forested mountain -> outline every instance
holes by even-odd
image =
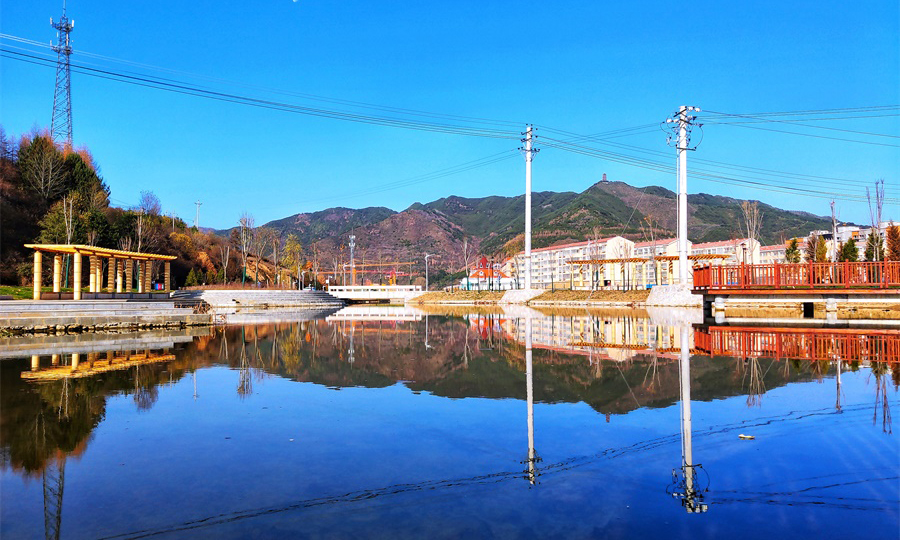
[[[468,248],[470,264],[476,254],[500,257],[522,249],[524,226],[524,195],[515,197],[490,196],[481,198],[445,197],[425,204],[416,203],[398,214],[382,208],[349,209],[336,208],[310,214],[300,214],[265,224],[282,232],[300,236],[327,268],[339,267],[349,261],[346,245],[348,234],[357,235],[357,262],[417,261],[421,272],[424,252],[440,255],[431,262],[438,271],[455,272],[465,265],[464,247]],[[622,182],[598,182],[581,193],[544,191],[533,193],[533,246],[537,248],[565,242],[586,240],[590,237],[620,235],[639,241],[652,231],[657,236],[674,236],[676,227],[676,193],[658,186],[637,188]],[[689,194],[689,238],[696,243],[742,237],[740,200],[717,195]],[[781,243],[794,236],[805,236],[811,230],[831,228],[830,219],[802,212],[784,210],[760,203],[763,216],[761,240],[764,244]],[[379,222],[379,211],[390,214]]]
[[[435,282],[460,271],[482,254],[498,260],[523,248],[524,196],[469,198],[451,196],[425,203],[416,203],[400,213],[385,207],[354,209],[340,207],[293,215],[257,227],[249,213],[242,218],[245,226],[211,233],[188,227],[183,221],[160,215],[161,203],[151,192],[143,192],[137,208],[117,208],[110,205],[108,189],[87,149],[76,150],[55,144],[46,132],[35,131],[17,139],[6,135],[0,127],[0,190],[3,194],[0,215],[0,279],[5,283],[25,283],[31,279],[30,253],[22,245],[31,242],[92,244],[97,246],[177,255],[173,270],[176,284],[246,280],[243,270],[257,254],[269,260],[261,275],[273,278],[276,264],[296,271],[299,264],[310,270],[307,275],[337,274],[349,261],[348,234],[356,235],[356,262],[364,276],[383,282],[386,272],[395,271],[424,274],[424,253],[436,255],[429,264]],[[533,247],[538,248],[564,242],[619,235],[640,241],[649,235],[673,236],[676,228],[675,193],[660,187],[636,188],[625,183],[601,181],[580,192],[533,192]],[[689,195],[689,237],[694,243],[742,237],[740,200],[716,195]],[[778,243],[813,230],[830,228],[830,220],[804,212],[787,211],[760,203],[763,216],[761,239],[764,244]]]

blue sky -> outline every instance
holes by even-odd
[[[900,8],[897,1],[847,2],[695,2],[680,7],[670,2],[482,2],[463,0],[453,3],[284,0],[257,2],[123,2],[70,0],[67,14],[75,21],[73,62],[116,71],[147,74],[251,97],[371,115],[399,114],[299,97],[298,93],[379,105],[508,122],[487,126],[515,133],[533,122],[539,137],[571,138],[560,133],[595,134],[661,122],[681,103],[716,112],[753,113],[900,105]],[[193,223],[195,200],[202,200],[201,226],[232,227],[244,210],[255,214],[257,223],[332,206],[386,206],[397,210],[445,196],[516,195],[524,190],[524,161],[515,153],[519,141],[406,130],[249,107],[114,82],[75,73],[72,83],[75,144],[90,147],[118,205],[135,204],[142,189],[155,191],[165,208]],[[900,195],[900,110],[891,109],[875,117],[806,122],[845,132],[778,123],[715,125],[716,114],[702,113],[703,143],[689,156],[689,191],[758,199],[781,207],[828,214],[828,193],[835,193],[841,220],[868,222],[867,204],[856,199],[875,179],[884,177],[891,202],[885,206],[885,218],[900,219],[897,200]],[[637,185],[675,186],[675,174],[545,147],[534,162],[534,189],[582,191],[603,175]],[[50,123],[54,70],[4,58],[0,59],[0,121],[8,133],[19,134]],[[1,2],[0,33],[47,44],[56,37],[48,18],[60,16],[61,1]],[[672,165],[675,157],[661,129],[651,127],[611,140],[628,148],[583,144]],[[696,158],[789,174],[727,170],[778,189],[719,183],[690,175]],[[503,152],[512,157],[458,174],[389,190],[390,184]],[[4,49],[47,56],[49,50],[3,37]],[[797,196],[796,188],[815,191],[820,197]],[[835,137],[889,145],[863,144],[820,137]],[[847,112],[817,116],[873,116]],[[807,133],[816,137],[774,132],[770,129]],[[153,65],[168,72],[118,61]],[[809,120],[815,115],[777,118]]]

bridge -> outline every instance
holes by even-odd
[[[887,321],[899,318],[886,313],[894,311],[900,302],[900,262],[893,261],[863,262],[746,264],[709,266],[693,269],[693,293],[704,295],[704,307],[708,314],[722,321],[729,307],[741,310],[767,308],[801,309],[803,318],[824,318],[829,321],[844,318],[864,318],[858,310],[863,310]]]
[[[425,313],[417,309],[405,306],[392,306],[378,305],[376,306],[351,306],[340,310],[330,315],[326,319],[327,322],[347,321],[358,322],[372,321],[413,322],[421,321]]]
[[[365,285],[361,286],[330,286],[327,292],[333,296],[349,302],[370,303],[403,303],[423,293],[422,287],[410,285],[403,286],[399,285]]]
[[[776,264],[749,264],[709,266],[694,269],[693,281],[695,292],[704,293],[752,294],[762,292],[772,292],[792,294],[826,293],[851,293],[882,292],[891,290],[895,293],[900,292],[900,261],[879,261],[875,262],[855,262]]]

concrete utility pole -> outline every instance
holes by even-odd
[[[429,291],[429,282],[428,265],[428,261],[429,257],[437,256],[434,254],[430,254],[426,252],[424,255],[425,263],[425,276],[426,282],[425,287],[425,291]]]
[[[199,230],[199,211],[200,207],[203,203],[199,200],[195,202],[196,208],[196,213],[194,226]]]
[[[527,124],[524,141],[525,144],[524,149],[526,168],[525,203],[525,236],[524,240],[525,246],[525,290],[532,290],[531,238],[532,232],[532,199],[531,197],[532,173],[531,169],[532,165],[533,155],[536,151],[532,149],[532,126]]]
[[[356,275],[354,255],[354,250],[356,245],[355,240],[355,235],[349,235],[350,260],[351,274],[351,285],[356,285]]]
[[[700,112],[700,108],[691,106],[680,106],[677,113],[665,121],[670,124],[677,124],[677,137],[676,142],[677,158],[677,202],[678,236],[677,240],[679,259],[679,282],[685,285],[689,283],[689,277],[687,225],[687,156],[686,152],[694,148],[689,148],[692,123],[697,117],[686,114],[690,112]]]

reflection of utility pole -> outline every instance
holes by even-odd
[[[681,479],[677,480],[677,475],[673,470],[673,477],[676,477],[676,485],[672,493],[673,497],[680,498],[682,505],[688,513],[702,513],[707,511],[708,505],[703,502],[703,490],[698,491],[696,485],[696,470],[702,466],[693,464],[692,449],[692,421],[690,403],[690,350],[689,343],[691,327],[685,324],[681,329],[679,376],[680,382],[682,456]]]
[[[836,359],[836,402],[835,406],[836,410],[840,412],[842,411],[841,394],[841,382],[842,360],[839,354]]]
[[[352,365],[355,361],[355,349],[354,344],[355,324],[351,321],[350,337],[348,353],[348,362]],[[353,238],[351,235],[351,239]],[[352,243],[351,246],[352,249]]]
[[[432,348],[432,346],[430,346],[428,342],[429,332],[429,317],[427,313],[426,312],[425,319],[425,336],[424,345],[426,349],[426,350]]]
[[[533,389],[532,334],[532,318],[528,315],[525,319],[525,343],[526,377],[527,418],[528,440],[528,452],[526,477],[531,485],[535,485],[538,474],[536,467],[536,463],[542,460],[537,455],[535,450],[534,435],[534,428],[533,405],[534,400]]]
[[[50,459],[42,472],[43,486],[45,536],[48,539],[58,540],[60,536],[61,524],[61,514],[63,498],[66,459],[64,455],[57,460]]]

